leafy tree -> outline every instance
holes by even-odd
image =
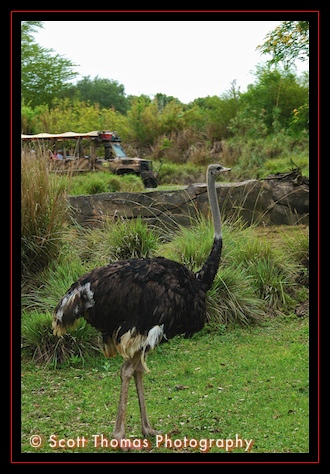
[[[199,126],[202,123],[200,109],[197,105],[186,106],[176,99],[170,100],[164,106],[164,102],[159,105],[158,100],[163,100],[163,95],[158,95],[152,100],[146,96],[136,97],[133,101],[130,109],[127,114],[130,126],[133,133],[132,137],[141,145],[153,145],[157,139],[161,137],[164,139],[164,135],[168,138],[175,136],[181,131]]]
[[[90,79],[90,76],[85,76],[82,80],[78,81],[77,84],[71,86],[70,89],[61,94],[62,97],[78,98],[79,100],[96,104],[99,104],[100,108],[113,108],[122,113],[122,114],[126,114],[130,104],[128,99],[125,95],[125,90],[123,85],[114,80],[99,78],[97,75],[94,79]]]
[[[283,64],[285,70],[289,70],[296,60],[306,61],[309,57],[309,21],[285,21],[266,36],[266,40],[264,44],[257,47],[263,54],[269,53],[272,54],[272,59],[268,63],[269,66],[274,65]],[[282,87],[281,107],[272,110],[276,115],[276,120],[272,123],[277,126],[286,114],[286,126],[290,127],[291,132],[295,134],[308,130],[309,122],[308,73],[305,73],[300,80],[300,90],[291,83],[292,87]],[[291,105],[290,115],[288,115],[289,110],[282,106],[284,102]],[[283,97],[283,93],[292,94],[292,96],[287,100]]]
[[[199,116],[202,117],[203,123],[196,124],[199,129],[204,131],[208,140],[212,143],[216,141],[220,141],[228,138],[232,135],[230,127],[231,120],[235,117],[238,110],[238,106],[240,95],[239,88],[236,87],[236,80],[233,80],[229,91],[227,91],[220,96],[208,96],[204,98],[197,98],[192,103],[194,106],[199,108]]]
[[[133,132],[133,139],[139,142],[140,145],[148,145],[153,143],[156,138],[160,135],[160,129],[158,108],[157,101],[152,101],[148,96],[143,95],[133,98],[131,107],[127,114],[130,126]]]
[[[42,22],[38,21],[23,21],[21,28],[21,93],[22,103],[33,107],[38,105],[45,104],[50,105],[55,97],[58,97],[59,93],[66,89],[70,80],[78,74],[71,69],[75,66],[70,60],[64,58],[57,54],[51,49],[43,48],[36,43],[32,34],[39,28],[42,28]]]
[[[293,64],[296,59],[303,61],[307,60],[309,56],[309,21],[284,21],[271,32],[266,35],[266,41],[257,47],[263,55],[268,53],[272,54],[272,58],[269,62],[269,64],[276,64],[283,62],[284,66],[288,67]]]
[[[48,106],[44,105],[33,107],[24,104],[24,101],[21,106],[21,133],[26,134],[33,134],[38,133],[37,123],[39,122],[40,116],[43,112],[48,110]]]
[[[279,70],[272,71],[267,68],[258,67],[257,71],[258,83],[248,86],[248,91],[242,94],[239,101],[239,110],[237,116],[232,121],[231,128],[233,133],[246,134],[262,136],[279,131],[282,129],[289,129],[292,122],[292,115],[295,111],[304,110],[304,114],[300,114],[299,127],[297,121],[295,121],[295,134],[299,131],[308,130],[308,104],[306,111],[306,105],[308,102],[308,88],[299,82],[294,74],[287,70],[281,73]]]
[[[161,132],[163,134],[168,134],[174,132],[176,133],[183,130],[189,128],[195,124],[196,119],[198,119],[198,111],[197,107],[193,107],[185,109],[184,105],[176,101],[172,101],[167,104],[159,115],[159,120]]]
[[[164,94],[160,93],[157,93],[154,97],[154,98],[157,102],[159,111],[162,111],[168,103],[174,102],[178,104],[180,104],[180,101],[172,96],[168,96]]]

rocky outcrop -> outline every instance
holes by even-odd
[[[209,210],[206,183],[194,183],[182,190],[172,191],[153,191],[137,193],[104,193],[92,195],[73,196],[69,197],[73,218],[82,225],[93,226],[100,224],[107,218],[125,218],[129,219],[139,217],[151,224],[157,224],[161,223],[168,227],[173,224],[189,225],[191,219],[201,213],[205,216],[209,215]],[[250,180],[233,183],[218,183],[217,190],[220,206],[224,218],[240,218],[249,224],[272,225],[280,225],[309,224],[309,188],[308,179],[300,180],[289,174],[287,175],[274,175],[262,180]]]

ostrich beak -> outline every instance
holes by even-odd
[[[231,171],[231,168],[223,167],[222,166],[221,172],[224,172]]]

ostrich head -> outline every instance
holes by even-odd
[[[210,164],[208,168],[208,174],[209,174],[214,177],[223,172],[226,172],[231,170],[231,168],[228,168],[223,166],[219,164]]]

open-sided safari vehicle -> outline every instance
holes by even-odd
[[[50,159],[49,163],[52,170],[61,172],[69,170],[74,171],[103,170],[111,172],[116,175],[133,174],[141,177],[145,187],[155,188],[158,184],[157,179],[157,173],[152,170],[152,161],[136,157],[128,157],[125,152],[121,144],[121,140],[117,132],[105,131],[95,131],[84,133],[67,132],[60,134],[54,134],[42,133],[34,135],[21,134],[22,146],[24,152],[27,146],[35,152],[38,145],[44,152],[48,153]],[[102,146],[104,153],[99,153]],[[89,144],[88,154],[86,148]]]

